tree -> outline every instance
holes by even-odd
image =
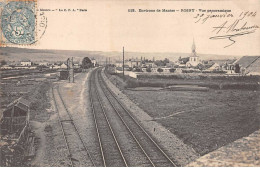
[[[151,72],[151,68],[149,67],[147,68],[146,69],[147,72]]]
[[[153,63],[158,66],[163,66],[163,64],[162,60],[157,60]]]
[[[135,71],[138,72],[142,72],[141,68],[136,68]]]
[[[158,68],[157,70],[159,73],[163,72],[163,69],[162,68]]]
[[[165,58],[163,61],[164,65],[167,65],[165,64],[170,62],[168,58]]]
[[[169,71],[172,73],[175,72],[176,69],[175,68],[171,68]]]
[[[154,63],[155,65],[160,66],[166,66],[166,64],[170,62],[169,59],[165,58],[164,60],[156,60]]]
[[[240,73],[240,68],[239,64],[235,64],[235,73]]]
[[[5,60],[1,60],[1,65],[6,65],[7,63]]]
[[[201,71],[205,69],[205,66],[203,64],[199,63],[195,68],[201,70]]]
[[[189,57],[183,58],[182,59],[180,56],[179,61],[181,64],[185,64],[189,61]]]
[[[91,61],[88,57],[84,57],[86,58],[83,58],[82,63],[82,67],[83,69],[87,69],[93,66],[93,65]]]

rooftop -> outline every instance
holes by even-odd
[[[243,67],[247,68],[248,67],[255,62],[260,59],[260,56],[243,56],[243,57],[236,61],[235,64],[238,64],[242,66]]]

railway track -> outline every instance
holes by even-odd
[[[109,114],[113,117],[109,120],[114,123],[111,125],[116,126],[116,124],[120,124],[121,128],[114,128],[118,131],[115,131],[115,136],[119,136],[120,140],[120,134],[118,135],[116,134],[121,133],[122,135],[123,128],[125,133],[127,132],[128,136],[126,144],[122,146],[121,152],[126,155],[126,152],[123,152],[126,145],[132,145],[131,147],[135,148],[135,151],[129,151],[134,153],[129,155],[131,156],[125,160],[131,162],[131,157],[137,156],[141,159],[135,160],[137,161],[142,160],[143,161],[141,166],[160,166],[158,167],[167,166],[177,166],[169,157],[159,146],[152,138],[142,127],[138,122],[124,106],[114,95],[109,89],[106,84],[101,77],[99,69],[97,74],[96,71],[93,71],[92,76],[94,75],[97,76],[97,82],[93,77],[91,80],[92,84],[91,87],[92,91],[94,91],[92,87],[94,85],[96,89],[94,94],[99,97],[99,104],[102,105],[102,100],[104,103],[107,99],[107,103],[109,103],[110,109],[107,108],[108,106],[106,105],[106,109],[109,110]],[[101,102],[100,97],[103,93]],[[105,114],[104,107],[102,107],[104,112]],[[113,111],[114,115],[111,115]],[[94,112],[96,110],[93,108]],[[103,157],[106,159],[106,156]],[[116,123],[115,118],[117,121]]]
[[[90,101],[94,120],[98,139],[99,143],[100,151],[102,156],[103,166],[118,166],[122,167],[123,166],[128,166],[124,156],[122,152],[121,147],[118,142],[113,129],[108,119],[99,95],[96,88],[92,87],[95,86],[95,74],[96,70],[94,70],[91,76],[90,89]]]
[[[71,166],[77,167],[82,166],[87,166],[91,165],[95,166],[95,165],[91,156],[89,153],[87,148],[76,125],[75,124],[71,115],[64,102],[59,90],[59,89],[58,85],[56,88],[52,88],[52,93],[55,105],[58,115],[59,122],[62,132],[66,147],[66,148],[68,152],[69,164]]]
[[[165,166],[177,166],[177,164],[171,160],[171,159],[165,152],[149,134],[145,130],[140,124],[125,107],[114,94],[109,88],[104,81],[100,74],[101,70],[100,69],[98,76],[99,76],[99,80],[101,87],[105,94],[105,95],[113,107],[114,109],[121,119],[138,141],[140,144],[140,148],[141,146],[143,151],[144,150],[149,158],[149,159],[153,165],[154,166],[160,167]]]

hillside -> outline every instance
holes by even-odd
[[[0,60],[4,59],[8,61],[19,61],[25,59],[29,59],[33,61],[64,61],[69,57],[74,57],[75,62],[76,61],[81,61],[83,57],[85,57],[96,58],[98,61],[105,60],[105,57],[110,57],[111,61],[116,60],[122,57],[122,52],[112,51],[113,52],[92,51],[88,51],[58,50],[54,50],[32,49],[23,48],[9,47],[0,47]],[[173,61],[177,60],[180,56],[183,57],[187,57],[191,54],[189,53],[154,53],[132,52],[127,52],[126,50],[125,54],[125,58],[134,58],[138,57],[139,59],[142,55],[142,57],[148,59],[153,59],[154,56],[156,60],[161,59],[168,58],[172,61]],[[201,58],[203,60],[214,60],[233,59],[234,57],[239,58],[241,57],[239,56],[229,56],[209,54],[198,54]]]

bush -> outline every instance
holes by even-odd
[[[136,68],[135,71],[137,72],[141,72],[143,71],[139,68]]]
[[[127,79],[126,83],[127,83],[126,87],[129,88],[144,87],[165,87],[166,85],[165,83],[159,82],[151,82],[139,80],[134,79],[130,78],[128,79]]]
[[[113,75],[117,74],[115,72],[115,67],[106,67],[105,69],[105,73],[112,75]]]
[[[191,70],[184,70],[183,68],[182,73],[193,73],[195,71]]]
[[[151,68],[149,66],[146,70],[147,72],[151,72]]]
[[[235,73],[240,73],[240,68],[239,64],[235,64]]]
[[[256,83],[260,81],[260,76],[230,76],[219,74],[220,75],[214,74],[209,74],[211,75],[203,74],[197,74],[191,73],[193,74],[171,74],[167,75],[163,74],[142,74],[137,76],[138,79],[145,79],[143,80],[152,79],[175,79],[177,80],[186,79],[207,80],[212,81],[214,80],[219,81],[238,82]],[[205,73],[204,71],[203,73]]]
[[[201,71],[197,70],[184,70],[183,68],[182,73],[201,73]]]
[[[116,70],[121,71],[123,71],[123,68],[121,67],[116,67]]]
[[[163,72],[163,69],[159,68],[156,70],[160,73]]]
[[[213,70],[212,73],[218,73],[222,74],[226,73],[226,71],[220,70]]]
[[[169,70],[171,73],[175,72],[176,69],[172,68]]]
[[[222,87],[222,89],[233,89],[248,90],[259,90],[259,85],[256,83],[226,83],[228,84],[223,84]]]

